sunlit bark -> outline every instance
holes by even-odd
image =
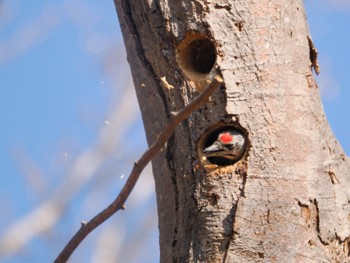
[[[200,92],[207,81],[217,74],[222,75],[225,85],[213,95],[206,108],[196,112],[180,126],[163,151],[153,162],[153,167],[157,193],[161,257],[161,262],[286,262],[343,262],[349,260],[350,210],[350,163],[334,137],[325,118],[317,86],[312,71],[318,72],[317,52],[309,35],[302,1],[281,0],[237,1],[166,1],[124,0],[115,1],[149,144],[155,140],[172,114],[178,111]],[[202,151],[206,141],[226,127],[240,129],[248,139],[246,152],[241,161],[228,165],[205,159]]]

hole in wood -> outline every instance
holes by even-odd
[[[205,81],[210,73],[214,67],[217,58],[215,46],[213,42],[207,37],[203,35],[191,33],[186,36],[185,39],[181,41],[176,50],[176,55],[178,63],[181,69],[189,79],[196,82]]]
[[[199,73],[206,74],[210,72],[214,65],[216,60],[215,48],[211,41],[207,39],[199,39],[192,41],[189,45],[187,50],[188,56],[187,61],[193,70]]]
[[[247,141],[245,133],[240,128],[235,125],[225,124],[218,124],[203,134],[199,141],[198,148],[198,153],[201,160],[205,167],[212,167],[212,165],[221,166],[219,167],[231,165],[239,161],[243,156],[246,150]]]

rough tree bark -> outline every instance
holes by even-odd
[[[149,145],[155,140],[172,113],[177,111],[193,99],[212,76],[219,73],[224,78],[224,86],[215,92],[205,107],[195,113],[177,129],[165,148],[153,162],[153,167],[156,186],[159,221],[161,262],[349,262],[350,210],[350,163],[331,131],[324,115],[317,86],[312,73],[312,68],[318,72],[317,55],[309,34],[302,0],[114,0],[122,30]],[[239,162],[229,164],[203,158],[203,149],[219,132],[227,128],[241,129],[248,141],[245,154]]]

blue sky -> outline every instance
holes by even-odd
[[[0,203],[0,238],[15,220],[32,213],[33,209],[42,205],[44,201],[51,198],[72,200],[66,208],[64,215],[54,229],[47,229],[40,238],[35,238],[15,255],[1,262],[50,262],[78,227],[82,220],[88,220],[111,201],[122,185],[131,168],[132,163],[146,147],[143,129],[135,96],[132,89],[122,41],[113,1],[80,1],[37,1],[33,2],[11,1],[3,1],[0,11],[0,116],[1,122],[0,151],[0,183],[2,187],[0,198],[7,201]],[[115,245],[114,250],[126,258],[134,258],[133,262],[141,262],[137,252],[128,250],[127,241],[134,243],[136,238],[135,231],[146,224],[141,219],[152,217],[146,222],[153,231],[156,227],[155,200],[151,174],[149,168],[142,183],[144,187],[131,197],[128,204],[130,208],[109,223],[119,225],[119,229],[115,228],[109,231],[119,237],[119,248]],[[90,177],[84,183],[84,172],[78,182],[69,180],[69,176],[77,173],[77,167],[82,160],[88,160],[95,151],[105,133],[125,134],[126,145],[117,142],[113,144],[125,148],[121,157],[120,149],[109,150],[104,161],[93,167],[84,167]],[[101,228],[73,257],[80,260],[85,258],[84,262],[92,262],[91,258],[100,253],[96,244],[106,236],[106,226]],[[139,254],[152,263],[158,256],[157,233],[148,231]],[[75,195],[60,191],[68,196],[60,197],[59,189],[64,190],[72,185],[79,185],[69,191],[78,190]],[[122,97],[131,107],[126,106],[121,109],[128,110],[118,114],[117,109]],[[121,125],[114,125],[113,120],[120,120]],[[153,252],[151,258],[146,249]],[[28,223],[26,228],[34,228]]]
[[[122,142],[115,142],[116,148],[108,153],[108,158],[95,169],[91,168],[91,178],[71,197],[73,201],[53,230],[46,231],[42,237],[36,238],[24,247],[21,252],[2,262],[50,262],[66,240],[77,228],[81,220],[87,220],[112,200],[131,168],[132,162],[147,148],[139,112],[125,107],[119,115],[121,125],[114,126],[111,116],[124,97],[138,111],[135,95],[131,90],[129,75],[113,1],[80,0],[76,1],[4,1],[0,7],[0,179],[0,214],[0,237],[15,220],[26,215],[48,198],[54,196],[58,185],[67,185],[62,177],[72,171],[83,155],[99,143],[99,139],[108,129],[124,135]],[[345,1],[315,1],[307,0],[306,4],[311,34],[319,53],[321,73],[317,78],[322,95],[326,114],[333,130],[348,156],[350,152],[350,126],[347,115],[350,111],[350,92],[348,87],[350,82],[347,64],[349,58],[350,34],[350,4]],[[138,191],[134,192],[129,205],[130,209],[117,216],[111,223],[120,226],[115,230],[122,240],[113,240],[118,247],[131,262],[154,262],[158,260],[158,243],[156,230],[155,205],[151,175],[148,169]],[[109,254],[94,248],[106,238],[104,233],[112,231],[108,226],[104,226],[78,249],[75,258],[87,262],[95,262],[94,257]],[[128,250],[127,242],[136,242],[138,233],[145,225],[150,229],[141,243],[139,253]],[[121,157],[120,149],[126,153]]]
[[[350,153],[350,127],[348,114],[350,113],[350,88],[349,90],[350,76],[346,63],[350,56],[348,48],[350,45],[350,30],[349,26],[350,20],[350,1],[324,1],[320,2],[308,0],[306,4],[309,26],[314,43],[318,49],[321,72],[317,79],[319,87],[321,91],[325,113],[334,133],[348,156]]]

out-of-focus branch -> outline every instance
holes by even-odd
[[[108,156],[112,155],[132,123],[137,119],[137,108],[134,103],[130,103],[130,98],[134,97],[132,85],[125,90],[118,106],[113,111],[110,116],[108,125],[104,125],[100,132],[96,143],[77,157],[69,169],[65,177],[54,191],[51,197],[28,214],[19,220],[14,222],[0,238],[0,257],[5,257],[13,254],[25,246],[33,237],[50,229],[59,221],[62,216],[63,212],[80,189],[92,178]],[[119,114],[126,111],[129,114]]]
[[[78,231],[72,238],[56,259],[54,262],[59,263],[66,262],[74,251],[85,238],[91,232],[119,210],[124,208],[124,204],[134,187],[141,173],[145,167],[156,155],[163,147],[173,133],[176,127],[192,113],[205,103],[209,97],[223,82],[222,78],[217,75],[205,89],[189,104],[171,118],[168,124],[155,142],[142,156],[134,165],[129,177],[127,181],[118,196],[111,204],[92,219],[88,223],[84,223]]]
[[[12,36],[3,41],[0,42],[0,64],[4,63],[14,58],[23,54],[36,45],[42,41],[52,32],[53,28],[57,27],[61,23],[62,17],[61,10],[55,6],[51,4],[46,5],[41,14],[40,14],[32,21],[21,28]]]

